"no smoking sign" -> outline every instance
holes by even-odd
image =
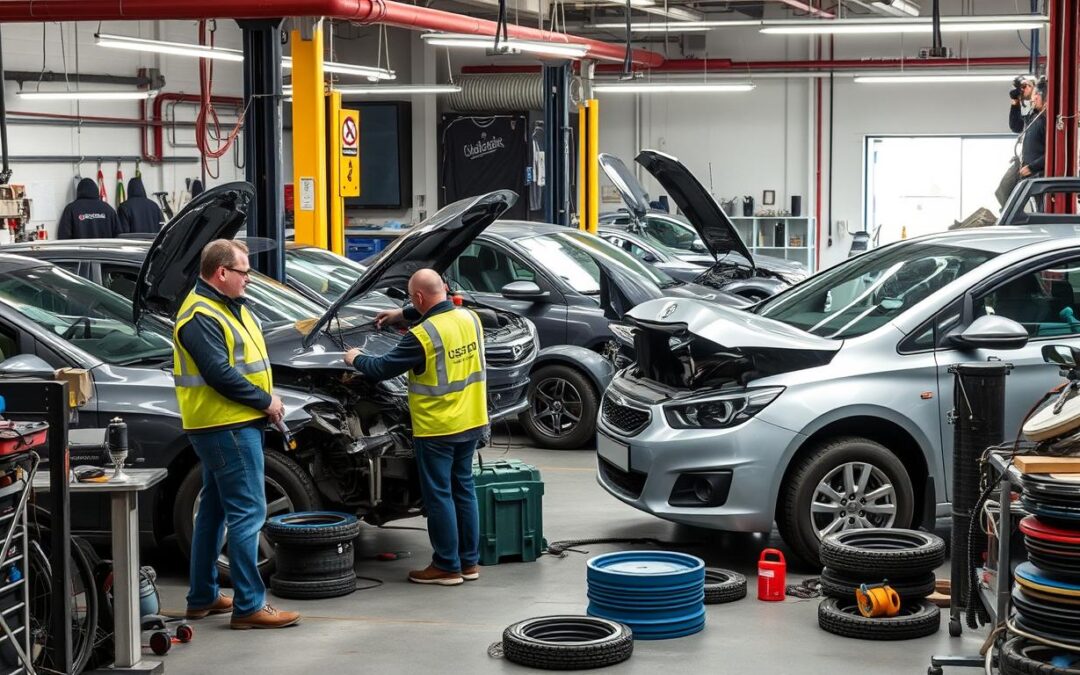
[[[358,146],[359,134],[356,122],[352,117],[345,116],[341,128],[342,154],[345,156],[358,156]]]

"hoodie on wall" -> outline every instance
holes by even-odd
[[[117,213],[110,205],[100,199],[98,185],[93,179],[84,178],[77,184],[76,199],[65,207],[58,223],[57,239],[111,238],[121,236],[123,232]]]
[[[127,199],[119,205],[117,211],[124,234],[137,233],[145,233],[156,234],[162,226],[164,219],[162,211],[156,202],[148,197],[141,178],[135,177],[128,182]]]
[[[441,177],[440,206],[468,197],[476,196],[500,189],[511,189],[519,195],[526,195],[526,173],[530,164],[527,117],[523,112],[486,117],[446,114],[442,116],[440,152],[441,156],[440,169]],[[503,217],[509,219],[523,219],[527,217],[528,201],[520,199]]]

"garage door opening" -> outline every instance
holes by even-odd
[[[968,136],[867,136],[865,145],[864,220],[872,239],[876,236],[878,245],[945,230],[956,221],[961,221],[983,206],[997,215],[1000,210],[994,192],[1014,152],[1016,135],[1005,134]]]

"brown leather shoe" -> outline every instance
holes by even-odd
[[[473,565],[471,566],[463,567],[461,573],[462,578],[467,581],[478,580],[480,575],[480,569],[479,565]]]
[[[188,608],[186,611],[186,619],[195,620],[204,618],[211,614],[221,614],[231,612],[233,607],[233,598],[220,593],[217,600],[209,606],[204,608]]]
[[[301,618],[299,612],[278,610],[269,605],[265,605],[262,609],[245,616],[233,615],[230,624],[231,629],[270,628],[282,628],[299,623]]]
[[[450,586],[463,583],[463,575],[459,572],[448,572],[438,569],[434,565],[430,565],[422,570],[414,570],[409,572],[408,578],[411,582],[423,584],[430,584]]]

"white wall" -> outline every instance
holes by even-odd
[[[98,127],[29,126],[11,123],[8,129],[11,155],[33,155],[80,156],[86,159],[80,163],[31,164],[14,161],[12,183],[27,184],[34,199],[32,224],[44,223],[54,237],[56,220],[64,205],[74,197],[74,175],[96,178],[98,155],[140,155],[140,131],[136,126]],[[44,69],[63,74],[65,56],[68,72],[135,76],[138,68],[160,68],[167,82],[162,91],[198,94],[197,60],[97,47],[92,35],[100,29],[98,23],[10,24],[3,27],[3,55],[5,70],[42,71],[42,32],[47,30]],[[139,103],[131,101],[21,101],[15,94],[19,84],[10,80],[4,83],[9,112],[44,112],[70,115],[139,118]],[[193,43],[198,41],[196,22],[105,22],[100,31]],[[200,163],[141,165],[142,174],[148,192],[164,190],[177,195],[186,190],[184,179],[201,176]],[[220,62],[215,63],[214,95],[241,96],[243,87],[240,64]],[[219,21],[216,44],[240,49],[240,33],[234,21]],[[231,153],[220,162],[220,178],[207,180],[210,185],[243,178],[244,172],[234,166]],[[115,207],[116,162],[102,165],[110,203]],[[196,148],[170,149],[166,131],[165,155],[198,157]],[[194,142],[193,129],[177,129],[179,142]],[[180,119],[194,119],[193,105],[176,110]],[[134,175],[134,162],[121,165],[125,181]],[[64,83],[41,83],[41,90],[64,89]],[[83,83],[85,89],[124,88]],[[26,82],[24,88],[37,88],[36,82]]]

